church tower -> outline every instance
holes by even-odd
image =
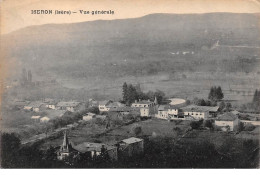
[[[69,142],[67,135],[67,133],[65,130],[62,146],[61,144],[60,149],[58,153],[58,159],[61,160],[62,160],[69,156],[70,154],[73,150],[73,149],[70,143]]]
[[[157,98],[156,95],[154,101],[155,105],[159,105],[158,104]]]

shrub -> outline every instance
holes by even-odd
[[[213,128],[213,125],[211,120],[206,120],[204,124],[204,127]]]
[[[190,125],[192,129],[198,129],[201,125],[203,122],[203,120],[198,120],[200,121],[192,121],[190,124]]]
[[[244,127],[244,131],[253,131],[255,128],[255,126],[250,123],[246,124]]]

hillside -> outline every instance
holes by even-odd
[[[155,74],[162,72],[176,72],[189,71],[212,72],[216,71],[229,72],[243,71],[246,72],[256,71],[259,64],[259,57],[258,53],[260,44],[259,37],[259,14],[209,13],[211,14],[189,14],[185,15],[167,14],[153,14],[139,18],[105,21],[101,20],[97,21],[68,24],[50,24],[38,26],[32,26],[1,36],[2,45],[8,56],[17,60],[17,70],[19,74],[24,66],[40,76],[44,76],[47,72],[52,75],[59,77],[78,77],[101,76],[115,77],[132,75],[137,76]],[[250,46],[248,47],[235,47],[237,46]]]

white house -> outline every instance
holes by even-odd
[[[143,117],[148,117],[154,114],[155,114],[157,106],[157,101],[156,97],[154,102],[153,102],[149,100],[145,101],[146,100],[141,100],[137,101],[137,100],[133,103],[132,103],[131,107],[134,108],[139,108],[140,110],[140,116]]]
[[[178,112],[179,112],[178,108],[175,107],[170,105],[160,105],[158,109],[158,113],[155,116],[155,117],[163,119],[168,119],[177,118],[178,116]]]
[[[215,119],[215,125],[221,127],[222,130],[225,131],[233,131],[237,130],[239,125],[240,121],[236,115],[230,112],[226,113],[225,113],[219,116]]]
[[[207,119],[215,114],[216,111],[217,113],[218,107],[202,106],[190,105],[182,108],[181,107],[183,114],[184,118],[192,118],[196,120],[203,119]]]
[[[105,112],[109,111],[109,108],[106,107],[111,103],[113,102],[110,100],[106,100],[104,101],[99,102],[99,111],[101,112]]]

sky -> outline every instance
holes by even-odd
[[[0,0],[1,26],[1,34],[5,34],[28,26],[55,23],[73,23],[87,21],[100,20],[98,19],[108,20],[130,18],[134,18],[143,16],[154,13],[173,13],[178,14],[201,13],[221,12],[244,13],[260,13],[260,0],[159,0],[97,0],[23,0]],[[70,15],[47,15],[41,14],[35,15],[31,14],[31,10],[66,10],[77,11],[77,13]],[[113,15],[81,15],[78,10],[87,10],[91,11],[96,10],[112,10],[116,13]]]

